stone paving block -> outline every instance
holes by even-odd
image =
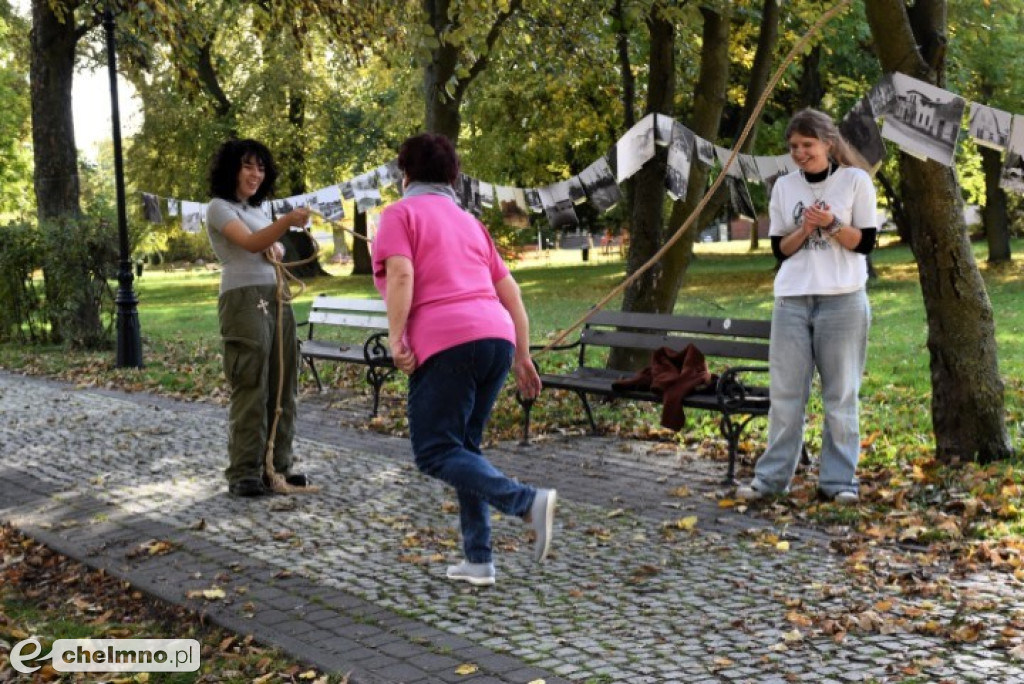
[[[800,682],[841,681],[852,673],[882,679],[892,666],[936,656],[943,662],[928,674],[954,681],[1019,681],[1024,672],[993,640],[953,645],[922,635],[849,634],[843,644],[810,636],[791,654],[771,651],[790,627],[784,618],[790,600],[836,615],[845,611],[861,589],[842,570],[842,559],[826,551],[827,535],[792,524],[789,554],[760,549],[747,529],[772,529],[763,519],[717,508],[723,465],[655,444],[584,435],[549,438],[528,448],[491,444],[487,455],[497,467],[527,482],[551,482],[561,493],[552,558],[538,569],[525,557],[522,530],[514,521],[495,518],[495,540],[501,547],[501,586],[485,592],[452,586],[443,579],[443,562],[426,568],[395,561],[408,530],[431,528],[455,540],[457,520],[438,505],[453,498],[449,489],[419,474],[411,463],[408,441],[353,428],[337,420],[341,409],[324,396],[302,397],[297,445],[305,469],[327,486],[318,496],[239,501],[223,494],[223,445],[209,438],[210,430],[223,430],[224,408],[140,394],[70,389],[61,384],[0,374],[0,411],[6,454],[0,469],[0,515],[41,531],[39,536],[158,595],[182,602],[186,590],[224,586],[233,601],[216,605],[187,602],[212,617],[339,672],[353,671],[353,683],[392,682],[399,666],[411,682],[514,681],[524,670],[549,683],[605,676],[613,682],[670,681],[719,682],[727,671],[709,669],[718,658],[734,659],[727,676],[759,683],[790,675]],[[978,614],[996,633],[1023,604],[1019,591],[996,576],[952,581],[950,589],[985,597],[1000,608]],[[699,534],[665,538],[661,524],[679,514],[660,505],[670,499],[700,517]],[[159,559],[126,557],[149,537],[180,541],[182,549]],[[470,679],[455,674],[453,664],[470,655],[482,670]],[[117,450],[95,436],[96,423],[117,435]],[[825,600],[810,584],[852,588]],[[73,418],[41,432],[48,411]],[[931,612],[946,621],[955,615],[955,601]],[[187,452],[192,476],[182,477],[175,466]],[[683,485],[695,494],[679,501],[668,494]],[[435,672],[411,664],[418,657],[443,668]],[[636,583],[634,573],[645,566],[659,570]],[[296,531],[289,541],[272,539],[279,528]],[[598,544],[589,530],[601,530],[611,541]],[[576,668],[567,678],[555,674],[558,667]],[[47,454],[60,454],[60,462],[46,462]],[[731,626],[742,615],[744,630]],[[86,485],[100,477],[104,486]]]

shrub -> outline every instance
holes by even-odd
[[[77,219],[58,219],[45,222],[40,227],[46,295],[45,312],[51,327],[51,340],[68,344],[72,349],[107,349],[112,347],[114,294],[109,282],[116,275],[118,254],[115,222],[110,216],[94,215]]]
[[[39,342],[45,335],[45,323],[42,313],[42,296],[37,287],[34,275],[42,265],[42,249],[38,230],[32,225],[22,222],[13,222],[0,227],[0,300],[5,303],[0,309],[0,341]]]

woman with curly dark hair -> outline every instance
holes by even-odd
[[[294,316],[290,304],[277,301],[277,271],[267,257],[283,258],[284,248],[277,241],[292,227],[305,227],[310,214],[306,208],[294,209],[273,222],[261,208],[261,202],[272,194],[278,173],[269,149],[252,139],[226,141],[212,158],[209,176],[211,199],[207,214],[207,234],[222,267],[218,308],[225,374],[231,388],[228,445],[229,465],[225,471],[229,493],[246,498],[268,493],[264,462],[271,422],[276,412],[277,388],[282,383],[281,411],[273,444],[274,471],[283,475],[290,486],[308,486],[306,475],[291,471],[298,367],[298,355]],[[281,323],[278,331],[278,306]]]

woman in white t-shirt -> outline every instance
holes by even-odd
[[[794,115],[785,131],[789,149],[798,169],[778,179],[772,190],[770,206],[770,236],[773,252],[781,264],[774,283],[774,303],[770,349],[770,402],[768,446],[756,465],[753,481],[737,489],[736,496],[744,501],[788,492],[802,450],[806,409],[815,369],[820,376],[824,415],[818,489],[823,498],[850,505],[860,500],[856,469],[860,455],[859,390],[865,362],[870,310],[866,294],[867,268],[866,255],[873,251],[876,235],[876,194],[864,160],[841,136],[833,121],[821,112],[807,108]]]

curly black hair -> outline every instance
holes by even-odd
[[[232,201],[240,201],[236,194],[238,181],[238,176],[244,162],[253,160],[263,165],[265,175],[263,181],[254,195],[247,199],[247,203],[253,206],[257,206],[272,193],[278,175],[278,171],[268,147],[257,141],[252,139],[232,139],[223,143],[211,159],[209,171],[209,186],[211,196]]]

